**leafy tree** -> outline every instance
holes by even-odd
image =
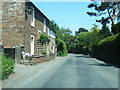
[[[58,38],[62,39],[63,35],[61,30],[57,23],[56,22],[52,20],[53,21],[49,21],[49,28],[55,32],[56,34],[56,38]]]
[[[67,34],[71,34],[73,32],[68,28],[66,29],[62,27],[60,30],[61,30],[63,35]]]
[[[93,8],[93,6],[96,12],[87,12],[88,15],[93,16],[98,16],[96,17],[101,16],[103,17],[99,20],[96,20],[96,22],[100,22],[101,24],[106,23],[110,23],[111,21],[111,29],[113,34],[117,34],[116,33],[113,28],[112,28],[116,19],[120,19],[120,1],[118,2],[101,2],[101,4],[100,5],[96,3],[95,2],[88,5],[88,8]],[[105,17],[105,14],[107,14],[107,17]]]
[[[104,23],[101,30],[100,29],[101,36],[102,34],[105,38],[106,37],[113,35],[111,34],[109,29],[106,24],[107,23]]]
[[[92,31],[99,32],[100,30],[99,28],[98,30],[98,25],[94,24],[93,23],[93,27],[91,29]]]
[[[120,33],[120,22],[118,22],[118,23],[113,25],[113,28],[115,32]]]
[[[72,42],[73,42],[75,37],[73,35],[66,33],[68,34],[64,34],[63,39],[63,40],[66,44],[68,51],[69,49],[69,47]]]
[[[67,48],[66,46],[67,40],[66,43],[62,40],[64,39],[64,35],[68,34],[66,33],[70,33],[72,32],[68,29],[62,28],[60,28],[56,22],[52,20],[52,21],[49,22],[49,28],[55,32],[56,32],[56,40],[57,48],[58,56],[63,56],[67,55]],[[63,33],[64,33],[64,34],[63,35]]]
[[[87,32],[89,31],[84,28],[79,28],[79,31],[75,31],[75,33],[76,37],[79,33],[83,32]]]

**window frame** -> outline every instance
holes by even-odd
[[[35,27],[35,8],[31,7],[31,26],[34,27]]]

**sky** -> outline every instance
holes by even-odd
[[[97,24],[99,27],[100,28],[101,28],[101,24],[96,22],[97,17],[90,17],[89,14],[88,16],[86,12],[94,10],[94,9],[87,8],[87,6],[92,2],[34,2],[31,0],[40,11],[42,11],[50,20],[54,20],[58,25],[58,26],[66,28],[68,28],[73,31],[73,32],[73,36],[75,31],[78,31],[79,28],[82,27],[88,29],[86,30],[90,30],[93,26],[93,24]]]

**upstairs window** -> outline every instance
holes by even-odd
[[[31,9],[31,26],[35,27],[35,10],[32,6]]]
[[[46,18],[44,18],[44,25],[43,32],[46,32]]]

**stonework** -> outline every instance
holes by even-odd
[[[35,5],[31,2],[2,2],[0,6],[2,6],[2,8],[0,12],[2,12],[2,27],[0,27],[1,28],[0,35],[2,32],[2,40],[0,40],[0,42],[2,42],[5,48],[6,47],[15,47],[20,46],[24,47],[24,50],[26,53],[30,53],[31,51],[31,35],[34,36],[34,54],[38,53],[38,40],[40,37],[40,32],[37,31],[45,32],[43,31],[44,29],[44,19],[46,19],[46,34],[48,34],[48,28],[49,30],[48,25],[49,20]],[[48,52],[50,52],[51,44],[53,45],[53,42],[55,46],[55,39],[51,39],[50,43],[48,45],[44,45],[44,50],[45,48],[47,53]],[[32,14],[31,7],[34,8],[35,14],[34,12],[35,16],[35,27],[31,26],[31,22]],[[47,50],[48,48],[48,51]]]

